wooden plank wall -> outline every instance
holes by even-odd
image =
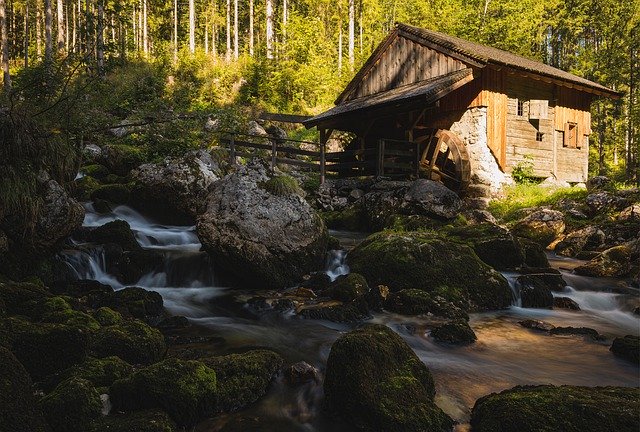
[[[430,78],[442,75],[465,68],[464,64],[458,60],[436,51],[418,44],[399,35],[390,45],[375,65],[364,77],[349,99],[354,99],[410,84]]]

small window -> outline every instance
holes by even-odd
[[[524,101],[519,99],[517,101],[517,115],[519,116],[523,116],[524,114]]]
[[[579,148],[580,144],[577,123],[568,122],[565,124],[564,139],[564,147],[573,148]]]
[[[536,132],[536,141],[541,142],[543,141],[543,138],[544,134],[540,132]]]

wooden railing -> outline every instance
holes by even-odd
[[[413,142],[384,139],[378,141],[378,148],[368,148],[335,152],[326,152],[324,145],[314,142],[237,133],[226,133],[220,140],[223,145],[229,149],[231,163],[236,165],[238,157],[250,158],[255,157],[269,158],[272,170],[278,164],[285,164],[300,167],[320,173],[320,182],[324,182],[327,173],[333,173],[340,177],[369,176],[392,176],[405,177],[409,175],[417,175],[419,170],[420,154],[419,145]],[[298,148],[302,145],[317,147],[317,151]]]

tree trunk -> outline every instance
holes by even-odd
[[[143,0],[143,52],[146,54],[150,53],[149,52],[149,48],[148,27],[148,17],[147,0]]]
[[[227,0],[226,5],[226,51],[225,58],[227,62],[231,60],[231,16],[231,0]]]
[[[217,56],[217,28],[216,24],[217,20],[217,13],[216,0],[212,0],[212,28],[211,49],[212,53],[216,58]]]
[[[254,56],[254,0],[249,0],[249,52],[250,56]]]
[[[24,47],[24,69],[28,68],[29,64],[29,7],[29,3],[25,4],[24,25],[24,33],[23,37]]]
[[[626,175],[627,180],[633,180],[635,170],[633,156],[634,139],[633,110],[634,104],[635,80],[634,73],[636,66],[634,57],[635,51],[632,43],[629,50],[629,64],[630,68],[629,79],[629,86],[628,99],[629,97],[628,112],[627,139],[625,153]],[[633,41],[633,32],[631,37]]]
[[[41,17],[42,19],[41,13],[40,4],[38,1],[36,4],[36,53],[38,58],[40,58],[42,54],[41,40],[42,36],[41,25]]]
[[[6,17],[6,5],[5,0],[0,0],[0,32],[1,34],[0,43],[2,59],[3,83],[4,89],[8,92],[11,88],[11,79],[9,71],[9,50],[8,31]]]
[[[173,34],[173,47],[174,63],[177,62],[178,46],[178,4],[177,0],[174,0],[174,5],[173,16],[174,20],[173,25],[174,23]]]
[[[339,24],[340,28],[339,29],[338,52],[338,71],[339,75],[341,75],[342,69],[343,47],[343,28],[342,21],[340,18]]]
[[[239,56],[239,50],[238,43],[239,45],[238,24],[238,0],[234,0],[234,59],[237,60]]]
[[[286,36],[288,17],[288,9],[287,0],[283,0],[282,22],[282,33],[283,41],[282,39],[283,44],[286,44]]]
[[[348,40],[348,50],[349,62],[351,70],[353,70],[355,59],[355,55],[354,51],[355,45],[355,0],[349,0],[349,9]]]
[[[104,73],[104,4],[104,0],[98,0],[97,19],[97,35],[96,42],[97,62],[98,74],[103,77]]]
[[[204,48],[205,54],[208,54],[209,50],[208,30],[209,26],[209,20],[208,13],[205,17],[204,39]]]
[[[52,11],[51,0],[45,0],[45,62],[52,62]]]
[[[65,42],[64,37],[65,33],[64,16],[63,0],[57,0],[57,49],[59,53],[64,51]]]
[[[195,53],[195,0],[189,0],[189,48],[191,53]]]
[[[274,49],[274,37],[273,14],[273,0],[266,0],[266,41],[267,59],[274,59],[273,47]]]

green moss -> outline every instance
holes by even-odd
[[[260,187],[270,193],[277,196],[282,196],[295,195],[304,196],[304,190],[300,186],[296,179],[287,175],[277,175],[264,182],[259,184]]]
[[[450,431],[454,422],[432,402],[435,392],[433,380],[429,371],[402,338],[384,325],[366,325],[339,338],[333,345],[328,359],[324,388],[327,402],[347,420],[360,430],[367,431]]]
[[[92,432],[173,432],[177,431],[176,425],[166,413],[158,410],[147,410],[132,413],[112,415],[104,417],[94,422]]]
[[[102,403],[99,395],[95,388],[89,381],[79,378],[71,378],[58,385],[54,391],[47,395],[40,401],[45,417],[53,432],[85,432],[89,430],[92,422],[100,417],[102,408]]]
[[[57,296],[47,299],[44,305],[44,311],[42,317],[43,322],[64,324],[80,328],[80,329],[89,331],[96,330],[100,327],[99,323],[90,315],[79,311],[73,310],[67,301],[62,297]]]
[[[187,426],[194,425],[197,421],[214,413],[217,399],[217,381],[215,371],[198,361],[187,361],[176,359],[168,359],[135,372],[129,379],[116,381],[110,389],[110,396],[115,408],[123,410],[134,410],[154,408],[161,409],[166,412],[181,426]]]
[[[0,347],[0,393],[0,431],[44,432],[46,427],[41,412],[34,399],[31,380],[27,372],[11,352],[4,348]]]
[[[39,285],[28,283],[20,283],[8,281],[0,284],[0,299],[4,304],[5,310],[7,315],[21,315],[35,318],[39,318],[43,312],[44,303],[51,294],[43,287]]]
[[[331,298],[345,302],[349,302],[361,297],[369,290],[366,279],[361,275],[357,273],[351,273],[347,275],[342,276],[337,279],[325,290],[323,294]]]
[[[459,320],[451,322],[436,327],[431,331],[431,335],[436,341],[459,345],[472,343],[478,339],[466,320]]]
[[[240,354],[235,354],[218,357],[202,358],[201,361],[216,372],[218,383],[218,410],[226,412],[238,410],[256,401],[266,393],[273,377],[283,365],[283,359],[276,352],[265,350],[255,350]]]
[[[137,318],[142,319],[158,316],[163,312],[163,300],[161,295],[156,292],[137,287],[129,287],[115,292],[116,303],[122,308],[126,308],[129,314]]]
[[[505,278],[481,261],[469,246],[448,240],[430,232],[415,232],[399,233],[388,231],[372,235],[350,252],[347,258],[352,271],[362,274],[372,286],[387,285],[393,292],[405,289],[421,289],[429,292],[446,287],[456,293],[462,293],[462,297],[473,309],[482,310],[499,309],[511,305],[511,291]],[[451,299],[452,295],[443,295],[447,299]]]
[[[471,423],[473,430],[479,432],[499,431],[506,432],[599,432],[603,431],[636,432],[640,425],[638,414],[640,410],[640,389],[636,388],[604,387],[544,386],[519,386],[512,389],[480,398],[473,408]]]
[[[103,326],[108,326],[115,325],[121,323],[123,319],[121,314],[107,307],[101,307],[94,312],[94,317],[99,324]]]
[[[101,187],[101,184],[94,178],[90,176],[86,176],[79,179],[75,180],[73,190],[73,194],[78,200],[83,201],[88,201],[94,192],[96,190]]]
[[[105,154],[105,163],[112,172],[119,175],[126,175],[133,169],[144,163],[147,158],[146,150],[144,148],[136,146],[124,144],[113,144],[102,147]]]
[[[91,358],[80,364],[74,366],[68,369],[54,377],[47,383],[49,387],[56,385],[61,382],[71,378],[80,378],[89,381],[97,388],[102,388],[111,386],[117,380],[126,378],[133,373],[133,367],[118,357],[113,356],[100,359]]]
[[[87,165],[80,167],[79,171],[83,173],[87,176],[90,176],[98,180],[102,180],[103,179],[110,174],[109,170],[105,166],[98,164],[90,164],[92,165]]]
[[[462,309],[455,305],[452,301],[445,298],[432,292],[427,292],[423,290],[411,289],[400,291],[391,295],[384,306],[391,311],[406,315],[432,314],[439,317],[468,319],[468,314]],[[452,296],[455,300],[456,294],[447,292],[446,294],[453,294]]]
[[[97,357],[101,358],[115,355],[129,363],[134,364],[149,364],[157,361],[161,359],[166,349],[164,338],[159,331],[138,320],[132,320],[116,325],[100,328],[92,337],[90,349],[91,353]]]
[[[327,211],[319,213],[328,228],[333,229],[340,229],[354,231],[362,231],[366,230],[367,226],[363,211],[360,206],[352,205],[340,211]]]
[[[100,199],[119,204],[126,204],[130,202],[131,198],[131,184],[123,184],[116,183],[110,184],[101,185],[93,189],[89,196],[93,200]]]

